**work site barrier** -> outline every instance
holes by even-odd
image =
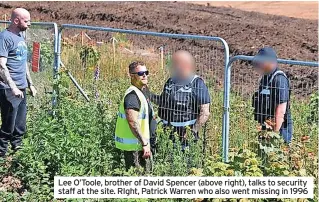
[[[217,37],[162,33],[120,29],[86,26],[67,24],[62,24],[59,34],[59,39],[60,43],[58,60],[61,61],[61,72],[66,72],[66,74],[73,82],[80,91],[86,100],[106,100],[110,110],[117,110],[125,91],[130,84],[128,73],[128,66],[133,61],[140,60],[144,62],[150,72],[149,81],[150,90],[159,95],[163,90],[164,85],[169,76],[172,54],[178,50],[185,50],[190,52],[195,58],[198,75],[203,78],[209,89],[211,100],[211,115],[207,125],[204,129],[203,136],[207,135],[207,144],[210,145],[211,152],[220,152],[220,147],[218,143],[221,141],[222,115],[222,109],[224,74],[225,67],[228,62],[229,54],[228,45],[224,39]],[[161,108],[164,110],[178,112],[178,108]],[[198,101],[204,100],[206,95],[198,94]],[[77,96],[76,89],[74,89],[74,96]],[[67,86],[72,88],[73,85]]]
[[[33,68],[30,67],[32,70],[31,74],[33,81],[36,85],[38,91],[38,95],[41,97],[48,96],[48,94],[52,94],[52,104],[56,105],[57,94],[53,86],[53,79],[57,77],[58,65],[57,59],[58,43],[57,36],[58,38],[58,27],[56,23],[48,22],[32,22],[30,28],[24,33],[28,49],[28,59],[30,66],[32,65],[32,61],[38,63],[38,65],[35,64]],[[6,28],[12,22],[8,21],[0,21],[0,27],[1,31]],[[32,60],[32,56],[36,53],[33,51],[35,47],[33,46],[38,46],[40,52],[40,56],[33,59]],[[53,72],[53,77],[51,76]]]
[[[30,53],[29,60],[31,62],[32,53],[34,42],[39,42],[41,46],[39,72],[32,76],[41,96],[47,92],[52,93],[52,106],[57,104],[57,85],[53,85],[52,78],[52,66],[53,68],[53,79],[59,79],[59,85],[69,89],[69,95],[80,99],[78,89],[87,101],[94,100],[103,102],[111,110],[117,111],[119,104],[126,89],[129,85],[128,66],[132,61],[140,60],[144,62],[150,72],[149,81],[150,90],[156,94],[160,94],[170,74],[172,54],[178,50],[185,50],[190,52],[195,58],[197,73],[205,82],[209,90],[211,101],[210,107],[211,115],[201,134],[209,148],[209,153],[223,152],[223,161],[228,161],[228,152],[230,148],[246,144],[249,148],[250,140],[255,137],[254,133],[257,123],[254,119],[252,104],[252,97],[259,84],[259,76],[251,67],[252,56],[240,56],[229,57],[229,49],[225,40],[219,37],[163,33],[89,26],[66,24],[62,24],[59,31],[56,23],[47,22],[33,22],[31,28],[25,33],[28,47]],[[316,76],[304,76],[302,71],[314,71],[312,75],[316,75],[318,69],[308,67],[317,67],[319,63],[278,59],[279,67],[286,75],[290,81],[291,95],[290,109],[294,122],[294,137],[299,137],[304,134],[310,134],[315,132],[309,124],[309,113],[299,113],[299,109],[309,103],[309,97],[316,89],[318,80]],[[1,30],[6,28],[8,21],[0,21]],[[170,108],[161,108],[165,110],[178,111],[178,109]],[[198,100],[202,100],[204,95],[200,95]],[[242,71],[243,67],[247,71]],[[282,97],[278,93],[278,98]]]
[[[282,79],[278,79],[279,76],[273,77],[269,76],[260,81],[260,77],[256,71],[259,68],[253,69],[252,64],[254,57],[250,56],[239,55],[230,58],[226,71],[226,78],[224,107],[225,107],[224,121],[223,125],[225,141],[223,143],[224,147],[224,160],[228,162],[228,151],[239,146],[243,146],[249,148],[253,146],[253,140],[256,140],[256,132],[262,128],[256,128],[259,122],[265,122],[264,117],[270,117],[276,112],[275,103],[284,103],[290,97],[289,105],[293,122],[293,137],[297,140],[304,135],[312,135],[312,138],[317,138],[317,127],[313,120],[312,113],[318,109],[311,109],[309,104],[313,93],[317,92],[318,86],[318,80],[317,76],[318,70],[318,62],[312,62],[277,59],[279,68],[285,75],[280,72]],[[288,142],[291,128],[289,128],[291,124],[283,123],[283,126],[290,131],[282,131],[284,137]],[[258,89],[260,82],[262,82],[261,97],[253,96]],[[264,126],[270,129],[273,122],[267,122]],[[273,92],[271,96],[267,97],[270,92]],[[304,70],[309,73],[303,75]],[[265,106],[269,106],[267,111]],[[259,110],[254,111],[255,107]],[[288,85],[286,81],[289,80]],[[287,95],[288,91],[290,95]]]

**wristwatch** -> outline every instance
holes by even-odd
[[[149,143],[147,141],[147,144],[143,145],[145,144],[142,144],[143,147],[148,146]]]

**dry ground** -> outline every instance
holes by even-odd
[[[253,1],[247,1],[243,2],[239,1],[234,2],[230,1],[219,2],[217,1],[201,1],[197,2],[191,2],[205,5],[208,3],[212,6],[227,7],[239,9],[246,11],[252,11],[264,13],[269,14],[300,18],[309,19],[318,19],[318,1],[298,1],[300,2],[293,1],[287,2],[289,1],[257,1],[259,2]]]

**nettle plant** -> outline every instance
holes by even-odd
[[[191,174],[197,173],[196,169],[201,169],[203,166],[204,153],[203,150],[203,141],[204,140],[200,139],[195,142],[193,134],[188,127],[186,135],[188,140],[188,147],[182,151],[182,146],[179,140],[179,137],[177,133],[172,133],[172,130],[169,128],[165,128],[160,124],[157,130],[157,150],[154,156],[154,165],[152,175],[157,176],[187,176]],[[174,141],[169,137],[173,135],[174,137]]]
[[[101,53],[100,55],[100,53],[96,47],[91,45],[85,45],[81,47],[79,55],[82,63],[82,67],[85,69],[90,68],[88,69],[94,68],[97,66],[100,60]]]

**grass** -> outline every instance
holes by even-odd
[[[45,94],[44,88],[52,84],[50,70],[32,75],[40,91],[40,97],[29,99],[28,133],[24,141],[24,148],[18,153],[2,163],[0,170],[1,180],[10,175],[21,181],[21,187],[12,187],[0,192],[0,197],[10,201],[53,201],[53,177],[58,175],[63,176],[131,176],[143,175],[143,171],[138,169],[125,170],[122,154],[114,148],[113,135],[115,129],[116,113],[121,99],[129,84],[129,78],[127,72],[127,67],[130,62],[138,59],[144,61],[151,73],[150,78],[150,87],[153,92],[159,93],[168,76],[168,69],[161,64],[169,64],[169,57],[162,62],[160,54],[145,55],[128,53],[123,47],[135,48],[129,41],[125,40],[125,36],[121,36],[122,45],[117,45],[115,50],[108,42],[98,47],[82,46],[78,43],[64,46],[62,56],[65,67],[60,71],[61,79],[58,84],[60,91],[59,104],[56,109],[57,115],[54,119],[48,112],[52,109],[50,104],[51,94]],[[316,157],[309,157],[309,152],[317,153],[317,138],[318,130],[315,124],[308,121],[312,110],[307,100],[292,99],[292,114],[294,118],[295,140],[291,148],[291,154],[283,153],[285,146],[275,137],[271,138],[271,142],[266,142],[263,150],[256,142],[257,133],[256,124],[252,119],[251,103],[235,93],[231,95],[230,138],[230,160],[228,164],[222,163],[221,158],[222,112],[223,93],[212,76],[205,78],[212,97],[211,108],[211,116],[206,126],[207,146],[206,154],[202,152],[202,138],[199,144],[191,145],[190,150],[182,154],[179,148],[174,148],[162,126],[158,128],[158,152],[155,158],[152,176],[232,176],[236,175],[251,176],[298,176],[303,175],[317,177],[316,171],[318,165]],[[87,103],[63,71],[67,70],[71,72],[92,100]],[[141,200],[121,199],[112,201],[177,201],[168,199]],[[311,142],[302,142],[299,138],[306,134],[311,136]],[[93,79],[97,65],[100,69],[100,77],[97,81]],[[81,58],[81,52],[88,54],[90,58],[84,62]],[[275,150],[269,152],[266,146],[274,146]],[[212,199],[212,201],[231,201],[220,199]],[[94,99],[97,90],[100,96]],[[316,201],[316,197],[307,201]],[[292,202],[297,200],[291,199],[286,199]],[[278,168],[278,162],[283,164]],[[111,201],[106,199],[98,201]],[[251,201],[264,201],[256,199]],[[293,154],[295,159],[290,159]],[[93,199],[87,201],[97,201]]]

